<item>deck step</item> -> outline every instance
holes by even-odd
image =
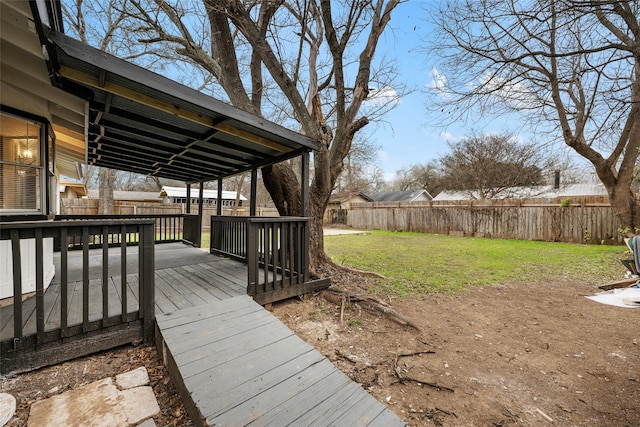
[[[246,295],[242,295],[175,312],[169,315],[158,315],[157,326],[161,340],[158,344],[170,374],[195,425],[256,425],[273,426],[296,425],[402,426],[406,425],[399,417],[341,372],[318,351],[298,337],[274,316]]]

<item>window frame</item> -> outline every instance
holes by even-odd
[[[50,150],[55,152],[55,135],[51,129],[51,125],[49,121],[43,117],[39,116],[1,104],[0,105],[0,114],[22,121],[36,123],[40,125],[39,140],[39,166],[26,166],[38,170],[39,200],[39,209],[27,210],[22,211],[18,209],[6,210],[0,207],[0,222],[41,220],[48,219],[51,208],[50,199],[51,191],[49,183],[50,181],[49,177],[56,174],[54,170],[52,175],[49,171],[49,160],[53,153],[49,153]],[[14,165],[16,163],[0,160],[2,164]],[[53,166],[54,159],[50,164]]]

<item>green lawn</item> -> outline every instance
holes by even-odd
[[[456,292],[469,285],[484,285],[554,280],[583,281],[590,284],[601,284],[623,277],[625,270],[619,260],[630,257],[623,246],[604,246],[460,237],[430,234],[375,231],[367,235],[325,236],[325,251],[338,264],[376,272],[390,278],[379,282],[379,288],[371,291],[403,297],[418,296],[431,292]]]

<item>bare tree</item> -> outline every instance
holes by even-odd
[[[452,152],[443,156],[440,160],[442,171],[442,184],[445,189],[466,191],[472,198],[487,199],[493,198],[499,195],[507,195],[506,191],[514,187],[542,185],[543,180],[542,171],[538,164],[541,158],[535,145],[518,144],[511,135],[482,134],[477,136],[465,137],[459,141],[448,144]]]
[[[425,164],[416,164],[407,168],[403,168],[397,171],[393,184],[393,189],[401,191],[414,190],[418,190],[422,189],[426,190],[433,196],[437,195],[442,189],[442,180],[440,168],[435,161],[431,161]]]
[[[122,23],[126,17],[126,13],[121,9],[122,3],[118,0],[111,0],[107,2],[96,0],[77,0],[68,6],[63,3],[62,8],[63,16],[68,27],[83,43],[92,45],[105,52],[113,53],[120,50],[120,46],[114,45],[114,33],[120,30]],[[99,168],[98,174],[99,192],[98,214],[114,214],[114,198],[113,193],[116,182],[116,169]],[[90,25],[86,25],[89,20]]]
[[[375,67],[374,57],[379,40],[400,0],[352,2],[333,2],[329,0],[253,1],[229,0],[204,0],[200,3],[159,0],[129,0],[128,12],[138,23],[131,34],[146,46],[145,51],[162,58],[182,58],[210,73],[233,105],[246,111],[294,126],[320,144],[320,149],[313,157],[314,176],[310,187],[310,258],[313,267],[331,261],[325,256],[322,234],[322,218],[329,197],[344,167],[344,161],[351,149],[354,136],[372,119],[366,112],[375,114],[378,109],[366,107],[373,76],[377,76],[375,96],[382,98],[388,93],[390,73],[388,62]],[[280,213],[284,215],[301,215],[302,209],[299,177],[290,163],[283,163],[262,169],[263,181]],[[376,67],[387,72],[376,74]]]
[[[340,193],[345,192],[370,192],[375,187],[377,175],[376,165],[379,148],[372,140],[360,134],[354,139],[351,149],[344,160],[344,169],[342,173],[339,177],[336,184],[336,191]]]
[[[434,110],[444,112],[438,118],[453,121],[472,118],[475,113],[485,117],[491,114],[518,111],[528,118],[539,136],[547,130],[549,140],[558,139],[592,164],[599,178],[607,189],[611,203],[623,224],[631,228],[640,224],[639,209],[630,188],[640,147],[640,24],[640,2],[636,0],[626,1],[597,0],[557,0],[524,2],[513,0],[478,0],[461,2],[442,2],[432,10],[433,21],[438,28],[434,38],[434,52],[441,61],[434,73]]]

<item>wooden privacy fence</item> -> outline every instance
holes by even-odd
[[[447,204],[425,203],[418,204],[398,203],[384,205],[360,203],[354,205],[349,212],[347,225],[354,228],[420,232],[496,238],[578,243],[619,244],[623,242],[623,236],[617,231],[621,226],[611,207],[607,205],[588,206],[590,205],[569,206],[534,204],[523,204],[517,205],[504,203],[475,205],[471,203],[459,204]]]

